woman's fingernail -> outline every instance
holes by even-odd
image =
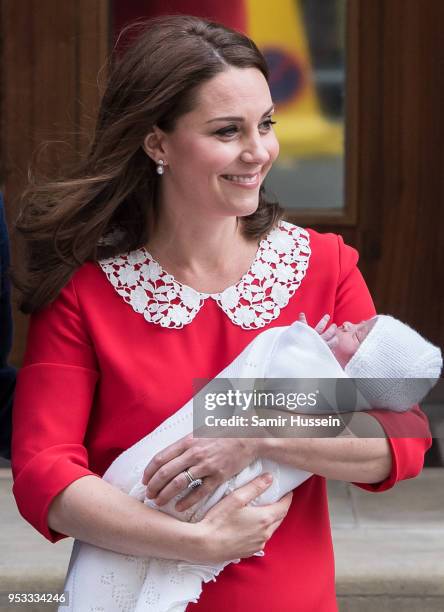
[[[266,473],[262,475],[262,477],[263,481],[268,484],[269,483],[271,483],[273,479],[272,474],[268,473]]]

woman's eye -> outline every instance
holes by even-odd
[[[262,129],[265,129],[265,131],[269,131],[272,127],[272,126],[276,124],[276,121],[274,121],[270,118],[261,123],[260,125]]]
[[[222,136],[231,136],[235,134],[238,130],[237,126],[228,126],[226,127],[221,129],[216,132],[217,135]]]
[[[224,136],[228,137],[236,135],[239,131],[238,126],[233,125],[222,128],[216,132],[216,135],[224,137]],[[276,122],[271,119],[266,119],[268,120],[263,121],[259,126],[260,131],[268,132]]]

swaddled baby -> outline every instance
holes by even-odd
[[[313,329],[307,325],[304,316],[290,326],[271,328],[258,335],[246,348],[217,378],[245,379],[262,378],[320,378],[343,378],[348,376],[360,379],[361,389],[371,406],[403,411],[422,399],[439,377],[442,366],[441,352],[409,327],[389,316],[382,315],[358,324],[345,323],[339,327],[333,325],[326,330],[327,316]],[[74,545],[64,589],[70,593],[68,610],[79,611],[101,609],[111,612],[123,609],[130,611],[173,612],[184,611],[189,602],[197,602],[204,582],[214,579],[230,562],[213,565],[196,565],[180,561],[129,556],[102,549],[76,540]],[[123,491],[156,509],[154,501],[146,499],[146,488],[142,483],[143,470],[155,454],[193,431],[193,401],[191,400],[155,430],[119,456],[102,477]],[[201,520],[207,511],[225,495],[250,481],[261,473],[270,472],[273,476],[272,485],[252,503],[261,505],[273,503],[311,477],[310,473],[265,459],[258,459],[191,508],[179,513],[174,506],[187,490],[159,509],[182,520]],[[202,475],[192,474],[196,479]]]

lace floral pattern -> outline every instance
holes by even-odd
[[[147,321],[169,328],[181,328],[193,320],[207,299],[213,299],[222,309],[233,323],[245,329],[256,329],[264,327],[272,320],[276,319],[300,285],[307,271],[310,255],[309,235],[306,230],[283,221],[261,241],[255,258],[249,270],[238,282],[219,293],[210,294],[197,291],[179,282],[156,262],[147,250],[143,248],[115,257],[102,260],[99,264],[117,292],[136,312],[142,314]]]

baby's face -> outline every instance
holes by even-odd
[[[339,364],[344,368],[356,352],[375,324],[376,318],[356,324],[348,322],[344,322],[341,326],[337,327],[336,334],[328,343]]]

